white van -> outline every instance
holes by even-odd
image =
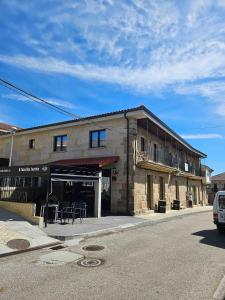
[[[216,193],[213,204],[213,216],[214,224],[216,224],[218,232],[223,233],[225,232],[225,191],[220,191]]]

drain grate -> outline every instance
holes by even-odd
[[[89,246],[84,246],[82,249],[86,251],[99,251],[104,249],[104,246],[96,245],[87,245]]]
[[[20,250],[24,250],[29,248],[30,246],[30,244],[28,240],[22,239],[13,239],[7,242],[7,246],[12,249]]]
[[[97,267],[105,263],[105,260],[97,258],[85,258],[83,259],[78,261],[77,264],[78,265],[84,267],[88,267],[90,268]]]
[[[59,245],[51,247],[48,249],[54,250],[58,250],[66,248],[66,246],[62,245]]]

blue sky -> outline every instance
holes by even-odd
[[[224,153],[225,147],[225,0],[170,1],[162,0],[87,0],[79,1],[41,0],[37,1],[23,0],[0,0],[0,17],[0,75],[29,91],[78,115],[85,116],[131,107],[144,104],[179,134],[183,135],[192,145],[208,155],[205,161],[217,173],[225,171]],[[0,86],[0,121],[11,123],[23,127],[28,127],[67,119],[63,115],[26,100],[12,91]]]

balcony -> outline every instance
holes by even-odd
[[[198,169],[193,166],[186,163],[184,159],[179,159],[171,154],[165,151],[161,151],[156,153],[150,153],[147,151],[138,151],[137,154],[137,164],[141,165],[143,166],[145,162],[147,162],[152,163],[152,167],[154,165],[155,170],[163,171],[163,169],[166,173],[166,169],[169,173],[176,172],[182,172],[196,176],[201,176],[200,172],[200,168]]]

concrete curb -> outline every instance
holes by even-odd
[[[137,228],[139,228],[147,226],[152,226],[161,223],[166,222],[173,219],[178,219],[187,216],[195,214],[198,214],[210,212],[212,210],[209,210],[205,211],[200,211],[192,212],[185,214],[171,216],[167,216],[164,218],[157,220],[144,220],[139,223],[129,223],[118,226],[105,229],[101,229],[96,231],[85,233],[80,233],[68,236],[49,235],[49,237],[60,240],[61,241],[65,241],[75,239],[84,238],[88,238],[102,236],[106,235],[125,231]]]
[[[61,244],[60,240],[59,242],[54,242],[33,247],[23,250],[18,250],[14,251],[1,254],[0,253],[0,258],[1,258],[14,255],[21,254],[27,252],[29,252],[37,250],[44,248],[55,246]]]
[[[225,298],[225,275],[220,282],[213,296],[213,299],[218,300],[224,300]]]

